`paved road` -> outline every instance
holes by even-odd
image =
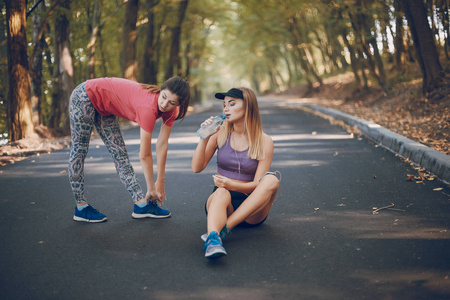
[[[108,216],[108,222],[100,224],[87,224],[72,221],[74,205],[66,172],[68,149],[33,157],[0,169],[0,299],[281,299],[450,299],[450,223],[449,219],[450,193],[449,187],[437,180],[419,184],[405,180],[408,173],[415,173],[412,167],[391,153],[357,136],[353,137],[339,127],[330,125],[327,121],[301,111],[287,108],[266,99],[260,104],[265,131],[275,140],[275,156],[272,169],[282,171],[283,177],[277,199],[266,223],[254,229],[235,229],[225,243],[229,256],[211,262],[203,257],[202,243],[199,237],[205,230],[204,202],[211,190],[215,164],[211,163],[201,174],[192,174],[190,160],[196,145],[195,130],[207,116],[220,113],[216,105],[206,112],[189,116],[174,127],[169,148],[166,179],[167,201],[164,207],[171,210],[173,217],[162,220],[135,220],[131,218],[132,202],[115,172],[111,158],[99,139],[93,140],[86,164],[87,193],[90,203]],[[138,158],[138,131],[135,127],[124,132],[130,155],[140,180],[144,181]],[[381,210],[378,215],[372,213],[373,207],[380,208],[392,204],[399,210]]]

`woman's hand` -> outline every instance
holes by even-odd
[[[216,174],[212,176],[216,187],[228,189],[228,184],[230,181],[230,179],[226,177],[222,176],[218,174]]]
[[[154,201],[156,201],[160,204],[163,204],[166,199],[165,189],[165,185],[164,182],[158,181],[158,179],[155,183],[156,189],[157,199]]]
[[[201,127],[203,127],[212,123],[213,122],[213,118],[211,115],[211,117],[205,120],[200,126]]]
[[[150,201],[157,201],[158,197],[158,195],[156,191],[156,190],[154,191],[147,191],[146,196],[145,194],[145,199],[146,199]]]
[[[214,117],[211,116],[211,117],[204,121],[200,126],[201,127],[202,127],[212,124],[214,120]],[[210,136],[218,132],[220,128],[220,126],[218,126],[215,132],[210,135]]]

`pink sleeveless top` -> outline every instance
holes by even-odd
[[[229,137],[227,141],[223,147],[218,149],[217,156],[217,169],[219,174],[231,179],[239,180],[244,181],[253,181],[258,164],[258,160],[247,158],[248,149],[241,151],[237,151],[231,148],[230,141]]]

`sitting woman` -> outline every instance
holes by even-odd
[[[227,254],[221,240],[238,225],[250,227],[262,224],[268,216],[279,186],[279,181],[274,172],[269,172],[273,156],[273,142],[270,136],[263,132],[257,100],[253,91],[247,88],[232,88],[226,93],[217,93],[215,97],[223,100],[223,114],[227,115],[224,124],[217,129],[215,133],[199,142],[192,159],[192,170],[196,173],[201,172],[207,165],[217,150],[217,160],[218,174],[212,176],[216,186],[206,202],[207,222],[207,234],[203,234],[205,257],[210,258],[220,257]],[[208,118],[201,126],[207,125],[212,122],[212,118]]]

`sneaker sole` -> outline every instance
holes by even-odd
[[[156,219],[167,218],[171,216],[170,212],[168,215],[161,215],[145,214],[137,214],[133,212],[132,215],[132,217],[137,219],[148,218],[154,218]]]
[[[208,254],[205,253],[205,257],[208,258],[218,258],[224,256],[228,255],[227,254],[226,252],[218,249],[218,250]]]
[[[92,220],[79,217],[75,216],[73,218],[74,221],[83,222],[94,223],[98,223],[107,221],[107,220],[106,216],[104,219],[98,220]]]
[[[206,242],[208,234],[206,233],[202,235],[200,236],[202,237],[200,237],[203,242]]]

